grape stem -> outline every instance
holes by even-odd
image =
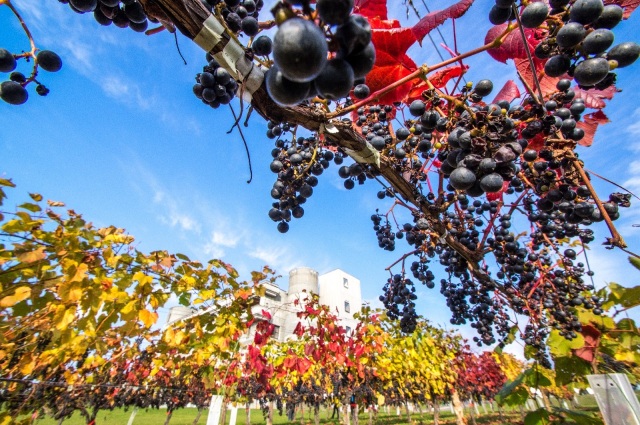
[[[421,77],[426,77],[428,73],[447,66],[490,49],[499,47],[503,42],[506,36],[518,26],[509,26],[495,39],[489,43],[434,65],[430,66],[424,64],[410,74],[379,90],[373,93],[368,97],[345,108],[333,112],[327,115],[327,119],[339,117],[370,103],[376,101],[381,97],[398,87],[414,79]]]
[[[572,159],[575,167],[580,175],[584,183],[587,187],[610,231],[612,237],[607,241],[610,245],[621,248],[626,248],[627,246],[622,237],[618,232],[604,207],[591,183],[589,178],[583,168],[581,162],[578,158],[574,157]]]
[[[539,98],[532,93],[532,98],[536,99],[537,103],[541,104],[544,96],[538,79],[535,66],[524,31],[524,29],[522,26],[520,17],[515,1],[512,5],[512,11],[516,18],[518,25],[519,30],[522,40],[532,73],[533,79],[540,96]]]
[[[0,0],[0,6],[5,5],[9,7],[9,8],[16,17],[22,26],[23,30],[29,41],[31,49],[30,52],[27,52],[20,56],[26,57],[31,56],[33,59],[33,69],[31,74],[29,78],[23,83],[22,82],[23,87],[32,81],[34,81],[37,75],[38,63],[36,54],[37,48],[31,32],[18,11],[13,5],[10,0]]]

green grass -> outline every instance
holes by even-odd
[[[96,418],[96,425],[126,425],[133,410],[116,409],[112,411],[101,411]],[[163,424],[166,418],[166,409],[161,409],[138,410],[133,425]],[[296,419],[292,422],[288,421],[286,415],[280,416],[276,410],[273,419],[274,425],[287,424],[313,425],[313,412],[305,408],[303,419],[300,413],[296,414]],[[188,425],[192,424],[197,415],[197,410],[193,408],[187,408],[174,411],[170,421],[170,425]],[[383,410],[379,413],[376,425],[400,425],[409,423],[403,410],[398,417],[393,408],[388,415]],[[495,425],[500,424],[497,413],[485,415],[481,413],[477,420],[478,424],[490,424]],[[321,409],[320,416],[320,423],[324,425],[339,425],[338,421],[330,419],[331,410]],[[260,410],[254,409],[251,413],[251,425],[262,425],[266,423]],[[64,421],[63,425],[84,425],[85,421],[80,414],[76,413],[70,418]],[[448,409],[443,409],[440,415],[442,424],[455,424],[455,419]],[[433,422],[432,414],[424,414],[420,417],[416,412],[412,417],[419,425],[422,421],[425,425]],[[520,415],[515,413],[507,413],[508,424],[517,424],[520,420]],[[236,425],[245,425],[245,410],[239,408]],[[34,422],[38,425],[54,425],[58,423],[50,418],[43,418]],[[359,425],[368,425],[368,413],[361,413],[359,417]],[[198,424],[206,424],[208,410],[204,410]],[[229,420],[230,411],[227,415],[227,424]]]

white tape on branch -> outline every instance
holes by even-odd
[[[238,91],[239,96],[241,92],[246,101],[251,101],[252,94],[261,86],[264,79],[264,75],[261,69],[254,65],[253,62],[246,58],[244,47],[231,37],[222,51],[213,55],[220,65],[226,69],[232,76],[243,85]],[[209,52],[222,40],[221,36],[225,30],[223,26],[214,15],[210,15],[204,22],[202,28],[194,40],[200,47]]]
[[[221,35],[225,29],[223,25],[211,14],[203,23],[203,27],[194,39],[194,42],[207,52],[211,51],[222,39]]]

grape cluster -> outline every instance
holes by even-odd
[[[273,40],[273,64],[265,76],[267,90],[271,98],[280,105],[290,106],[318,96],[328,100],[337,100],[347,97],[355,84],[360,82],[373,67],[375,60],[375,49],[371,41],[371,28],[366,18],[359,15],[351,15],[354,0],[317,0],[316,10],[321,20],[321,26],[316,25],[313,21],[297,15],[289,4],[281,4],[273,10],[280,24]],[[337,25],[329,39],[325,33],[325,27]],[[328,59],[329,51],[335,51],[335,57]],[[304,9],[310,12],[309,3],[305,2]]]
[[[295,137],[295,128],[287,123],[268,122],[267,137],[276,139],[275,147],[272,151],[273,160],[270,165],[271,171],[278,175],[270,194],[275,200],[268,214],[273,221],[278,222],[277,229],[283,233],[288,232],[291,218],[300,218],[305,214],[302,206],[313,193],[313,189],[318,183],[318,176],[322,174],[332,161],[336,164],[342,164],[345,155],[340,151],[334,151],[321,146],[315,134],[308,137]],[[286,138],[288,132],[291,138]]]
[[[614,84],[616,77],[612,70],[631,65],[640,55],[640,45],[634,42],[623,42],[610,49],[614,41],[613,28],[623,19],[623,9],[615,4],[604,5],[603,0],[577,0],[570,4],[570,0],[554,0],[549,2],[551,8],[544,2],[532,2],[522,9],[520,20],[524,28],[537,28],[546,23],[547,35],[536,47],[534,52],[537,59],[546,60],[544,69],[547,76],[559,77],[567,73],[582,87],[604,89]],[[496,0],[496,4],[491,11],[489,17],[492,23],[501,24],[513,18],[513,0]]]
[[[82,14],[92,12],[95,20],[101,25],[106,26],[113,24],[120,28],[130,28],[136,32],[143,32],[147,30],[149,21],[159,23],[154,17],[148,17],[140,2],[133,0],[58,0],[64,4],[68,4],[74,12]]]
[[[36,83],[36,93],[41,96],[45,96],[49,93],[49,89],[36,79],[39,69],[51,72],[56,72],[60,70],[62,66],[62,60],[55,52],[48,50],[39,50],[35,56],[29,53],[15,55],[6,49],[0,48],[0,72],[5,73],[10,73],[8,80],[0,83],[0,98],[7,103],[14,105],[20,105],[24,103],[28,100],[28,93],[26,86],[32,82]],[[22,72],[16,71],[19,58],[28,61],[35,58],[33,68],[30,76],[26,77]]]
[[[202,2],[209,11],[212,11],[218,4],[223,3],[221,10],[221,14],[228,28],[234,33],[242,32],[250,37],[256,36],[260,30],[258,22],[258,16],[264,4],[264,0],[243,0],[227,0],[223,2],[219,0],[202,0]]]
[[[207,54],[208,64],[203,67],[203,72],[196,75],[196,83],[193,87],[193,91],[196,97],[202,100],[202,102],[210,106],[215,109],[222,105],[228,104],[234,97],[238,87],[236,80],[232,78],[228,71],[224,68],[209,54]]]
[[[415,286],[411,280],[404,277],[400,274],[396,274],[389,278],[383,288],[384,295],[380,295],[379,299],[384,305],[387,310],[388,316],[392,319],[400,319],[400,327],[403,332],[408,333],[412,333],[416,327],[418,317],[415,310],[415,301],[417,298]]]

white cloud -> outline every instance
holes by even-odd
[[[289,248],[282,246],[277,247],[273,245],[273,241],[264,245],[255,246],[249,249],[247,253],[250,257],[263,261],[265,265],[269,265],[273,269],[282,274],[287,273],[294,268],[303,266],[304,264],[294,254]]]

